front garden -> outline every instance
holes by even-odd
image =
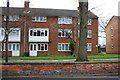
[[[52,63],[50,62],[54,63],[58,63],[71,62],[75,62],[76,57],[70,56],[46,56],[42,57],[9,57],[9,63],[29,63],[27,62],[32,63]],[[119,59],[120,57],[120,55],[114,54],[100,54],[96,55],[89,55],[88,57],[89,61],[94,61],[92,62],[97,61],[105,61],[103,62],[107,61],[120,61],[120,60],[117,60],[118,57]],[[3,64],[5,61],[4,62],[5,58],[3,58],[3,59]],[[113,58],[117,58],[116,59],[113,59]],[[107,59],[109,60],[106,60]]]
[[[26,60],[50,60],[63,59],[76,59],[76,57],[70,56],[47,56],[43,57],[9,57],[9,60],[13,59]],[[116,54],[99,54],[97,55],[90,55],[89,54],[88,59],[102,59],[115,58],[120,58],[120,55]]]

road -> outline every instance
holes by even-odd
[[[87,76],[85,77],[75,77],[61,78],[43,78],[29,77],[24,77],[10,78],[5,78],[1,80],[120,80],[120,78],[117,76]]]

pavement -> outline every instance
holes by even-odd
[[[64,59],[52,60],[23,60],[16,59],[12,60],[8,60],[11,61],[75,61],[77,59]],[[120,58],[111,58],[109,59],[88,59],[91,60],[120,60]],[[2,61],[4,61],[3,59]]]

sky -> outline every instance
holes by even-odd
[[[96,15],[100,18],[104,18],[104,19],[108,20],[113,16],[117,16],[118,14],[118,3],[120,0],[88,0],[89,4],[89,10],[90,10]],[[46,8],[61,9],[76,10],[77,10],[78,5],[79,7],[78,0],[29,0],[30,2],[30,7],[33,8]],[[24,7],[24,1],[26,0],[9,0],[10,2],[10,7]],[[6,7],[6,1],[8,0],[0,0],[0,7]],[[105,44],[105,38],[103,39],[104,38],[99,38],[99,44]],[[100,33],[99,35],[104,36],[104,35]],[[93,8],[95,9],[92,9]]]
[[[88,0],[89,2],[89,10],[93,9],[91,8],[96,8],[91,11],[94,12],[97,16],[102,17],[110,18],[110,17],[114,15],[118,15],[118,3],[120,0]],[[78,4],[78,0],[29,0],[30,2],[30,7],[35,8],[49,8],[60,9],[64,9],[77,10]],[[10,2],[10,7],[23,7],[24,5],[24,1],[26,0],[9,0]],[[0,0],[0,6],[5,7],[6,5],[6,1],[8,0]]]

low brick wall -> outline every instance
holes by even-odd
[[[75,63],[11,63],[5,64],[5,63],[0,65],[1,68],[2,66],[2,73],[3,77],[18,76],[31,76],[48,77],[68,77],[88,75],[118,75],[118,73],[120,69],[120,63],[116,62],[81,62],[77,63],[77,62]]]

